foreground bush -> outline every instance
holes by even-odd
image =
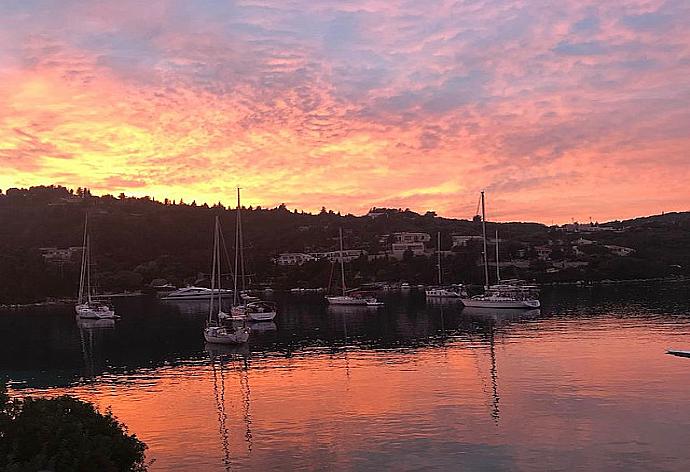
[[[9,400],[4,387],[0,384],[0,470],[10,472],[39,471],[97,471],[101,472],[120,471],[146,471],[146,465],[144,461],[146,445],[133,435],[128,434],[125,426],[117,421],[109,411],[104,414],[99,413],[92,404],[67,396],[45,399],[28,398],[21,400]]]

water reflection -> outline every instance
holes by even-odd
[[[403,297],[385,295],[387,305],[378,311],[333,312],[317,299],[278,297],[282,311],[272,327],[252,333],[249,344],[241,348],[205,345],[200,332],[208,312],[185,312],[147,299],[122,301],[117,308],[123,317],[114,328],[78,326],[71,311],[0,316],[0,372],[11,381],[12,390],[36,394],[71,393],[97,402],[102,409],[111,405],[115,414],[149,444],[151,457],[157,460],[153,470],[303,469],[444,470],[686,470],[690,455],[685,446],[690,420],[687,391],[687,360],[665,354],[667,348],[690,346],[690,292],[685,286],[604,290],[545,290],[542,310],[520,311],[463,309],[461,305],[429,305],[413,291]]]

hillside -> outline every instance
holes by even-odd
[[[202,282],[210,264],[212,224],[215,215],[219,215],[230,255],[234,254],[235,211],[219,204],[212,207],[123,196],[92,196],[88,190],[53,187],[8,190],[0,195],[0,303],[13,303],[74,295],[78,278],[84,215],[88,210],[97,282],[101,291],[139,290],[157,278],[179,285]],[[348,264],[347,273],[350,285],[373,281],[433,283],[436,277],[435,254],[437,232],[441,232],[441,248],[444,253],[444,281],[482,284],[481,242],[472,239],[462,245],[456,238],[481,234],[481,221],[440,218],[431,213],[422,215],[406,210],[388,210],[377,217],[342,215],[324,209],[316,215],[279,208],[246,208],[242,213],[247,264],[252,286],[270,285],[276,288],[328,286],[333,264],[325,259],[311,260],[301,265],[281,266],[274,262],[281,253],[321,253],[338,249],[338,229],[343,228],[346,248],[361,250],[362,255]],[[486,223],[489,236],[499,230],[502,276],[521,276],[542,281],[555,281],[668,276],[690,273],[690,213],[675,213],[604,224],[591,231],[584,226],[576,231],[533,223]],[[396,257],[391,250],[398,232],[426,234],[427,239],[418,255],[409,250]],[[630,254],[623,255],[618,248],[630,248]],[[488,259],[495,260],[493,245]]]

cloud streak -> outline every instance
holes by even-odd
[[[471,217],[479,189],[490,189],[497,218],[567,221],[571,218],[620,218],[666,210],[685,210],[690,206],[690,191],[685,183],[690,176],[690,78],[690,8],[686,2],[626,0],[610,6],[593,1],[548,2],[539,0],[440,2],[379,1],[322,2],[259,0],[231,2],[184,2],[156,0],[149,2],[3,2],[0,11],[0,187],[49,183],[90,186],[96,190],[213,202],[230,199],[237,182],[246,189],[248,203],[318,209],[323,205],[357,213],[373,205],[407,206],[420,211],[432,209],[449,216]]]

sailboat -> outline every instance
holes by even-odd
[[[220,243],[221,234],[220,225],[218,217],[216,215],[214,234],[214,244],[211,275],[211,290],[213,295],[209,301],[209,315],[206,326],[204,330],[204,338],[208,343],[223,344],[241,344],[247,342],[251,331],[244,325],[235,327],[231,326],[221,326],[220,321],[226,314],[222,312],[221,272]],[[214,320],[214,301],[217,301],[218,305],[216,315]]]
[[[92,297],[91,279],[90,238],[88,228],[88,213],[85,218],[81,267],[79,291],[77,304],[75,308],[78,319],[113,319],[120,318],[115,314],[114,310],[104,303],[96,300]]]
[[[275,303],[261,300],[248,294],[245,285],[245,268],[242,225],[241,218],[240,188],[237,188],[237,219],[236,232],[235,271],[233,304],[229,318],[236,320],[245,320],[257,322],[269,322],[273,320],[277,314]],[[238,291],[237,281],[238,277],[241,277],[242,290]]]
[[[489,285],[489,277],[485,215],[485,198],[484,191],[481,191],[481,200],[484,270],[485,276],[485,290],[484,294],[471,297],[466,297],[461,300],[466,307],[485,308],[511,308],[532,309],[540,307],[540,302],[538,298],[538,287],[531,285],[527,285],[518,280],[508,280],[501,282],[498,255],[498,232],[496,240],[496,268],[497,283],[494,285]]]
[[[344,257],[343,240],[342,227],[339,231],[340,248],[340,252],[339,256],[341,268],[342,295],[332,296],[326,296],[327,302],[332,305],[366,306],[381,306],[384,304],[372,297],[367,297],[348,295],[345,283],[344,264]]]
[[[442,298],[454,298],[458,299],[465,296],[466,298],[467,294],[462,285],[443,286],[442,281],[441,252],[440,246],[441,240],[441,233],[437,232],[437,253],[438,283],[438,287],[429,287],[425,292],[427,298],[437,299]]]

